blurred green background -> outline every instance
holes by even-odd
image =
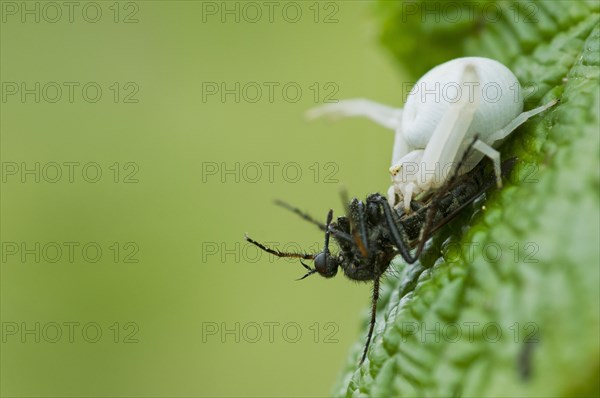
[[[322,234],[311,225],[271,203],[276,198],[287,200],[321,219],[329,208],[340,211],[339,186],[360,197],[387,189],[392,134],[364,120],[306,123],[303,112],[327,100],[362,96],[400,106],[402,77],[377,44],[377,30],[369,2],[274,2],[273,8],[257,3],[179,1],[77,2],[72,10],[60,3],[2,1],[0,33],[2,190],[1,195],[1,395],[16,396],[327,396],[352,344],[362,340],[358,329],[369,302],[370,286],[348,282],[341,275],[330,281],[315,276],[297,283],[304,270],[297,262],[271,259],[243,242],[244,231],[257,240],[312,250],[321,245]],[[224,96],[205,91],[223,85],[237,93]]]

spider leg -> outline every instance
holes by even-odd
[[[316,220],[312,217],[306,213],[303,212],[299,209],[281,200],[275,200],[275,204],[284,208],[294,213],[299,216],[303,219],[315,225],[324,232],[326,229],[326,225]]]
[[[355,99],[344,100],[316,107],[308,110],[306,114],[307,118],[312,119],[324,116],[328,116],[335,119],[343,117],[353,117],[360,116],[365,117],[384,127],[395,130],[400,127],[402,116],[402,109],[380,104],[370,100],[359,98]]]
[[[374,280],[372,300],[371,316],[369,329],[367,337],[367,341],[364,349],[362,357],[358,366],[362,365],[366,357],[369,348],[373,333],[376,320],[377,302],[378,302],[380,286],[380,281],[381,275],[377,275]]]
[[[495,142],[504,139],[518,127],[530,118],[546,110],[556,104],[559,100],[553,100],[546,104],[529,111],[521,113],[506,126],[491,135],[488,139],[489,144],[480,140],[475,143],[473,147],[484,155],[490,158],[494,165],[497,186],[502,188],[501,170],[500,153],[490,145]]]
[[[489,158],[493,163],[496,180],[496,184],[498,188],[502,188],[501,171],[500,152],[495,149],[481,140],[477,140],[473,145],[473,148],[477,150]]]
[[[415,257],[419,257],[427,240],[433,232],[432,229],[434,219],[439,207],[439,204],[443,198],[454,184],[459,174],[459,170],[464,166],[467,161],[469,153],[474,149],[478,149],[477,144],[481,142],[476,135],[469,144],[451,176],[447,180],[441,189],[434,193],[429,206],[427,210],[425,219],[419,235],[418,245],[415,253]],[[439,225],[433,229],[436,230],[446,223],[468,204],[473,201],[469,201],[462,204],[457,211],[453,212],[450,217],[445,218]],[[475,200],[476,196],[471,199]],[[498,165],[499,163],[499,155],[498,157]]]
[[[423,181],[418,182],[426,188],[436,188],[442,186],[446,180],[445,176],[436,179],[437,173],[431,173],[432,169],[438,171],[450,164],[456,159],[473,119],[480,100],[479,90],[474,90],[474,98],[469,98],[469,95],[462,93],[456,103],[451,104],[442,117],[424,151],[421,166],[428,172]],[[465,83],[479,83],[479,76],[474,65],[468,63],[464,68],[462,76],[462,85],[464,88]]]
[[[404,136],[400,127],[396,131],[394,141],[391,166],[393,167],[396,164],[406,155],[411,151],[411,148],[407,142]]]
[[[451,220],[467,206],[474,202],[478,197],[492,187],[495,183],[495,177],[494,180],[490,180],[484,184],[480,190],[468,200],[464,202],[457,208],[453,212],[449,214],[440,222],[431,229],[428,233],[430,236],[436,232]],[[514,157],[506,160],[502,163],[502,176],[506,177],[514,167],[514,166],[518,158]]]
[[[278,257],[299,258],[309,260],[315,259],[315,254],[307,254],[295,253],[281,252],[277,250],[269,248],[245,235],[245,240],[253,244],[258,247],[264,251],[269,253]]]
[[[555,105],[560,101],[556,99],[551,101],[546,104],[533,109],[529,111],[524,112],[519,115],[514,119],[506,126],[500,130],[492,134],[489,138],[488,142],[492,143],[496,141],[504,139],[518,127],[530,118],[542,112]]]
[[[306,114],[307,118],[312,120],[319,117],[326,116],[335,119],[343,117],[365,117],[378,124],[384,127],[395,131],[395,136],[392,157],[392,165],[399,161],[405,155],[409,152],[410,148],[403,135],[401,129],[403,108],[394,108],[387,105],[380,104],[370,100],[359,98],[344,100],[334,103],[328,104],[310,109]]]

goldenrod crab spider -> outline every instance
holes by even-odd
[[[455,173],[454,167],[476,135],[478,139],[473,146],[476,151],[469,157],[466,166],[455,172],[462,174],[468,172],[486,155],[493,161],[498,186],[501,187],[500,154],[494,148],[519,126],[533,116],[556,104],[556,99],[530,111],[523,112],[523,97],[521,87],[516,77],[507,67],[495,60],[479,57],[465,57],[452,60],[435,67],[420,78],[409,94],[404,108],[395,108],[364,99],[345,100],[311,109],[307,114],[310,119],[326,115],[334,117],[362,116],[395,131],[395,138],[391,165],[392,185],[387,193],[391,206],[403,205],[406,212],[410,211],[412,197],[439,188]]]

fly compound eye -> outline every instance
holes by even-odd
[[[321,252],[315,257],[314,262],[314,266],[318,273],[322,275],[326,274],[327,272],[327,260],[329,256],[327,252]]]
[[[317,272],[322,276],[329,278],[335,276],[337,272],[338,264],[337,259],[328,252],[323,251],[316,256],[314,260],[314,266]]]

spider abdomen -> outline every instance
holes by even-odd
[[[465,57],[454,59],[433,68],[418,80],[408,97],[405,105],[402,123],[402,132],[407,143],[414,149],[425,149],[436,127],[447,110],[462,95],[468,95],[470,102],[474,97],[476,89],[479,96],[479,104],[466,136],[467,141],[477,134],[481,140],[485,141],[488,136],[502,128],[523,111],[523,101],[521,89],[518,79],[506,66],[494,60],[480,57]],[[461,75],[466,64],[474,65],[479,77],[479,82],[465,82],[461,85]]]

